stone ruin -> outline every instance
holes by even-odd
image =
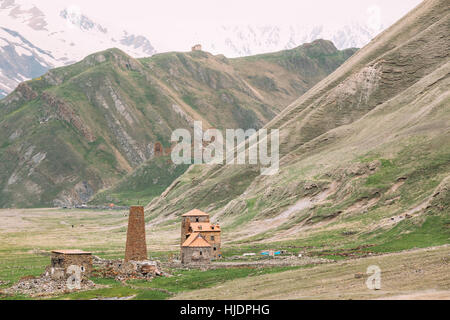
[[[47,267],[44,273],[38,277],[30,276],[20,279],[18,283],[2,291],[2,293],[9,295],[15,295],[20,294],[35,297],[42,297],[67,293],[83,290],[88,290],[103,287],[92,282],[88,277],[112,278],[121,282],[134,279],[150,280],[157,276],[169,276],[161,270],[161,266],[159,261],[148,261],[145,231],[144,207],[131,207],[130,212],[126,246],[125,260],[109,260],[100,258],[92,255],[92,253],[79,250],[58,250],[52,251],[51,261],[51,265]]]
[[[148,260],[148,254],[147,250],[144,211],[144,207],[140,206],[132,206],[130,210],[126,244],[125,256],[125,260],[106,260],[98,257],[94,257],[93,264],[96,268],[93,275],[100,277],[109,278],[113,278],[119,281],[124,281],[134,279],[144,279],[149,280],[156,276],[162,276],[167,275],[161,269],[159,261],[152,261]]]
[[[198,44],[194,45],[191,49],[193,52],[198,51],[202,51],[202,46],[201,44]]]
[[[103,278],[112,278],[121,282],[135,279],[150,280],[157,276],[166,276],[168,275],[161,270],[160,262],[147,260],[141,261],[108,260],[94,256],[93,262],[95,269],[93,272],[93,276]]]
[[[79,288],[70,289],[70,288],[67,284],[69,278],[61,277],[59,272],[57,277],[50,274],[47,270],[44,274],[39,277],[33,277],[31,276],[20,279],[18,283],[9,288],[3,290],[3,293],[7,295],[27,295],[33,297],[43,297],[74,292],[94,289],[98,286],[85,276],[82,276]]]
[[[47,267],[44,273],[38,277],[31,276],[23,277],[18,283],[3,291],[6,294],[16,294],[28,295],[34,297],[42,297],[51,295],[68,293],[81,290],[87,290],[96,288],[96,285],[87,278],[91,275],[92,267],[92,253],[79,250],[52,250],[51,265]]]

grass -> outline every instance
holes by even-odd
[[[258,213],[258,211],[254,209],[257,198],[247,200],[247,207],[248,211],[246,213],[242,213],[241,215],[236,218],[232,224],[223,228],[224,231],[231,230],[245,224],[246,223],[252,220]]]
[[[166,156],[150,160],[144,164],[131,174],[124,178],[112,188],[104,191],[96,195],[91,201],[92,204],[107,204],[112,203],[125,206],[139,204],[147,204],[155,197],[161,194],[174,180],[188,169],[188,165],[173,165],[170,161],[170,157]]]
[[[89,300],[93,299],[124,298],[136,300],[164,300],[178,293],[207,288],[229,281],[236,279],[283,272],[300,268],[301,267],[275,267],[271,268],[266,268],[252,269],[248,268],[222,269],[204,271],[198,270],[172,270],[173,276],[169,277],[159,277],[150,281],[138,280],[131,280],[126,283],[119,282],[112,279],[94,278],[90,279],[96,284],[105,287],[97,289],[86,291],[63,294],[49,299],[54,300]],[[29,299],[27,296],[18,295],[11,297],[0,297],[10,299],[18,300]]]
[[[301,268],[296,270],[253,277],[244,278],[226,282],[212,288],[180,293],[174,298],[182,300],[198,299],[205,300],[212,300],[217,299],[230,300],[248,299],[252,300],[281,299],[296,299],[307,300],[311,299],[336,300],[352,300],[385,298],[398,295],[411,295],[411,299],[416,299],[421,295],[433,294],[437,291],[442,291],[441,299],[449,296],[448,267],[450,247],[433,248],[433,250],[422,249],[415,251],[389,255],[369,257],[364,259],[353,259],[315,266],[314,268]],[[365,284],[367,277],[367,267],[375,264],[382,269],[382,288],[378,291],[369,290]],[[364,275],[361,280],[354,277],[358,272]]]
[[[377,243],[379,243],[370,249],[371,251],[383,253],[390,252],[396,252],[416,248],[425,248],[431,246],[436,246],[446,244],[450,244],[450,230],[449,226],[450,222],[450,217],[445,214],[437,214],[433,215],[431,211],[429,211],[424,221],[417,221],[405,220],[396,225],[395,227],[374,237],[371,241]]]
[[[6,234],[0,233],[0,277],[1,281],[10,281],[10,285],[26,275],[39,276],[49,263],[49,256],[35,250],[49,251],[69,241],[75,241],[70,247],[92,251],[97,255],[106,258],[122,258],[125,233],[118,234],[115,229],[99,232],[99,228],[117,225],[126,220],[121,213],[96,211],[76,213],[70,210],[59,213],[60,218],[43,210],[35,211],[27,220],[32,223],[33,229],[29,231],[24,230]],[[449,220],[444,213],[429,211],[421,221],[406,220],[390,230],[377,230],[371,233],[366,233],[350,228],[339,228],[335,230],[322,230],[309,234],[305,237],[292,240],[267,243],[252,243],[228,244],[223,247],[223,253],[226,261],[234,255],[271,249],[284,250],[295,255],[302,253],[308,256],[317,256],[334,260],[349,259],[343,255],[349,253],[356,257],[370,253],[384,253],[449,243]],[[238,279],[250,278],[261,275],[284,272],[300,267],[276,267],[257,269],[243,268],[210,270],[206,271],[196,270],[169,270],[173,277],[158,277],[151,281],[130,281],[124,284],[111,279],[91,279],[96,283],[105,287],[90,291],[65,294],[53,299],[83,299],[116,298],[153,299],[158,300],[170,298],[174,295],[205,288],[209,288]],[[150,254],[152,258],[164,261],[174,252],[169,241],[158,236],[163,229],[149,232]],[[58,223],[62,220],[77,226],[74,230]],[[249,261],[265,259],[257,256],[248,258]],[[7,299],[24,299],[28,297],[16,296]],[[41,243],[38,247],[26,243]],[[153,251],[155,247],[160,251]]]
[[[162,289],[169,291],[173,293],[177,293],[211,287],[230,280],[274,273],[282,272],[299,268],[300,267],[276,267],[272,268],[264,268],[256,269],[246,268],[224,269],[220,269],[204,271],[196,270],[173,270],[173,277],[160,277],[148,282],[137,280],[129,281],[129,283],[139,287]]]

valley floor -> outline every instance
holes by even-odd
[[[205,299],[242,300],[305,299],[407,299],[443,299],[450,300],[450,245],[413,250],[367,258],[352,259],[330,264],[319,265],[311,268],[294,270],[285,272],[235,280],[210,288],[193,291],[178,295],[173,299]],[[366,273],[367,267],[375,264],[381,268],[381,290],[369,290],[366,285],[366,277],[356,279],[355,274]]]
[[[256,252],[264,247],[259,244],[247,243],[243,246],[229,241],[236,231],[229,230],[224,243],[225,260],[217,264],[241,264],[237,267],[205,271],[174,269],[169,270],[174,277],[160,278],[147,282],[120,283],[111,279],[91,279],[101,287],[95,290],[52,297],[59,299],[193,299],[407,299],[450,299],[450,245],[445,245],[392,253],[363,252],[361,256],[334,256],[325,254],[323,259],[314,253],[323,253],[326,248],[321,246],[303,247],[304,257],[295,262],[284,265],[256,256],[247,260],[241,257],[244,252]],[[7,288],[26,276],[39,276],[50,263],[49,251],[56,249],[80,249],[90,251],[103,258],[123,258],[126,238],[127,212],[119,211],[69,210],[58,209],[0,210],[0,290]],[[156,225],[151,221],[147,226],[147,241],[150,257],[164,262],[179,251],[179,221],[168,220]],[[376,265],[381,268],[381,291],[368,290],[365,284],[367,266]],[[25,296],[8,297],[0,295],[0,299],[9,298],[15,299],[30,298]],[[252,262],[262,262],[262,267],[252,267]],[[355,278],[355,274],[361,274],[361,278]]]

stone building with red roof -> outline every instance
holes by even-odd
[[[197,209],[195,209],[182,216],[181,239],[181,259],[183,263],[193,263],[192,260],[203,261],[199,263],[204,263],[207,256],[208,260],[215,259],[219,259],[221,256],[221,229],[219,225],[210,223],[210,215]],[[205,246],[206,242],[209,246]]]

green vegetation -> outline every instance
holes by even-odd
[[[147,208],[155,218],[171,212],[175,217],[193,207],[209,211],[219,219],[223,230],[229,233],[228,247],[223,254],[250,252],[271,248],[337,259],[446,244],[450,243],[448,226],[450,174],[450,142],[448,124],[450,118],[449,99],[447,95],[449,84],[447,58],[440,55],[438,47],[447,32],[441,23],[446,20],[443,2],[437,2],[431,7],[423,7],[406,20],[405,25],[399,25],[376,39],[371,45],[360,51],[329,77],[281,112],[267,127],[280,129],[280,171],[274,176],[260,176],[258,166],[219,166],[207,168],[197,167],[195,173],[189,172],[179,178],[181,182]],[[280,83],[276,77],[271,81],[271,73],[260,75],[251,72],[266,63],[273,63],[287,70],[297,69],[307,74],[310,67],[316,64],[326,64],[350,52],[335,52],[328,41],[319,41],[311,45],[272,54],[229,60],[230,65],[241,67],[252,87],[278,95]],[[416,59],[417,55],[430,57],[431,52],[433,59]],[[400,81],[396,74],[403,74]]]
[[[138,204],[147,204],[155,197],[159,196],[173,181],[188,169],[188,165],[175,165],[171,163],[170,157],[167,156],[154,159],[144,164],[134,172],[122,180],[112,188],[97,194],[90,203],[95,204],[113,203],[122,206],[126,206]]]
[[[220,269],[204,271],[196,270],[191,270],[187,271],[181,270],[173,270],[173,276],[168,278],[166,277],[162,277],[156,278],[150,282],[135,280],[127,282],[134,285],[134,286],[167,290],[173,293],[177,293],[215,286],[226,281],[265,274],[276,273],[296,269],[299,267],[275,267],[273,268],[259,268],[255,269],[247,268]]]
[[[301,68],[287,68],[282,78],[274,75],[269,84],[263,75],[279,67],[279,62],[290,57],[280,57],[274,63],[258,57],[251,61],[246,59],[234,59],[232,64],[226,59],[205,53],[169,53],[143,59],[133,59],[116,48],[94,54],[75,64],[49,71],[47,75],[27,82],[0,103],[0,207],[50,207],[85,203],[100,191],[104,191],[94,199],[94,203],[103,204],[114,202],[126,205],[137,202],[148,202],[159,194],[185,171],[186,167],[164,168],[152,160],[153,146],[159,141],[166,149],[171,146],[170,138],[173,130],[179,128],[191,128],[190,119],[195,118],[203,121],[205,125],[217,128],[260,128],[297,97],[337,68],[350,56],[344,55],[323,65],[314,63],[313,73],[303,73]],[[318,42],[310,45],[320,51],[330,52]],[[300,61],[290,61],[288,65],[305,63]],[[257,67],[253,64],[259,61],[263,64]],[[307,62],[308,52],[302,56]],[[333,47],[334,54],[341,52]],[[248,87],[254,85],[258,92]],[[273,87],[280,88],[275,93]]]

